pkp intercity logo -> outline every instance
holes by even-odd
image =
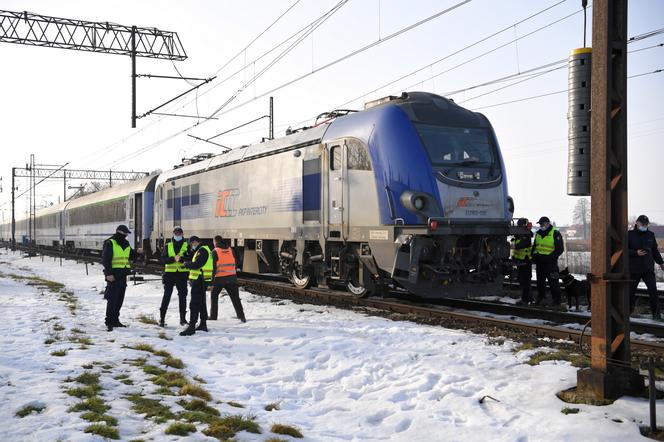
[[[240,193],[239,189],[235,188],[233,189],[226,189],[218,192],[215,210],[215,217],[233,217],[237,215],[237,211],[235,207],[236,203],[236,200]]]

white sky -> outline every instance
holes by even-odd
[[[157,142],[195,123],[194,119],[150,117],[138,121],[137,129],[130,129],[131,90],[129,57],[0,43],[2,95],[0,109],[0,144],[3,153],[0,209],[2,220],[10,217],[11,166],[23,166],[34,152],[38,163],[55,164],[72,163],[67,167],[147,171],[170,168],[183,157],[203,152],[219,152],[213,145],[199,142],[183,134],[156,146]],[[565,58],[573,48],[582,46],[582,13],[551,27],[430,81],[431,76],[580,9],[579,0],[570,0],[513,29],[377,92],[369,93],[377,87],[436,60],[558,1],[474,1],[400,36],[274,93],[276,136],[282,136],[285,128],[364,94],[367,100],[407,90],[423,90],[441,94]],[[175,64],[184,76],[209,77],[294,2],[258,0],[240,2],[204,0],[186,2],[157,0],[92,2],[88,1],[0,0],[0,9],[31,12],[62,17],[160,28],[178,32],[189,58]],[[559,224],[570,223],[576,197],[566,196],[567,146],[567,97],[566,93],[482,110],[495,127],[507,166],[510,193],[516,201],[517,215],[535,218],[546,214]],[[283,83],[458,2],[451,0],[352,0],[228,106],[234,107]],[[664,131],[664,72],[629,80],[629,160],[630,214],[648,213],[652,221],[664,222],[664,198],[660,193],[664,150],[661,142]],[[219,86],[220,81],[329,9],[337,0],[301,0],[296,7],[244,54],[220,73],[216,82],[202,88],[197,104],[192,94],[168,109],[182,113],[206,115],[224,102],[271,57],[250,65],[244,72]],[[475,108],[567,88],[566,68],[462,104]],[[195,136],[208,137],[267,113],[267,96],[187,132]],[[138,111],[139,115],[189,87],[184,81],[138,78]],[[657,0],[631,0],[629,15],[629,36],[664,27],[664,2]],[[664,69],[664,47],[630,54],[629,75]],[[267,135],[267,119],[215,140],[230,147],[255,142]],[[137,73],[177,75],[170,61],[138,58]],[[37,203],[56,202],[62,197],[62,182],[38,186]],[[664,43],[664,34],[630,45],[630,50]],[[501,86],[495,85],[453,96],[459,102]],[[345,107],[361,108],[364,100],[360,99]],[[18,180],[19,193],[27,188],[25,180]],[[26,208],[23,200],[17,204],[17,213]]]

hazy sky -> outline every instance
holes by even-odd
[[[55,164],[72,163],[67,167],[147,171],[170,168],[184,156],[220,151],[214,146],[183,135],[167,138],[197,121],[192,119],[153,116],[139,120],[137,129],[130,129],[131,91],[129,57],[0,43],[2,101],[0,107],[0,144],[3,153],[0,210],[3,220],[9,217],[11,166],[23,166],[34,152],[38,163]],[[407,90],[422,90],[442,94],[566,58],[571,49],[582,46],[582,13],[575,15],[506,47],[431,79],[431,77],[538,28],[580,10],[580,0],[569,0],[532,19],[384,89],[373,90],[560,1],[474,0],[441,17],[274,93],[277,137],[290,125],[310,124],[314,116],[361,96],[343,107],[361,108],[364,101]],[[566,93],[505,105],[484,107],[567,88],[567,69],[562,69],[477,98],[509,82],[454,95],[455,100],[472,109],[480,108],[494,124],[507,166],[510,194],[515,198],[517,215],[535,218],[546,214],[559,224],[570,222],[575,199],[566,195],[567,146],[567,97]],[[189,59],[174,63],[184,76],[210,77],[294,1],[255,0],[236,2],[216,0],[183,1],[145,0],[138,1],[0,0],[0,9],[157,28],[178,32]],[[351,0],[309,37],[225,108],[229,110],[271,89],[454,4],[459,1],[421,0]],[[664,167],[664,72],[628,80],[629,164],[630,214],[647,213],[653,221],[664,222],[664,198],[661,193]],[[301,0],[279,23],[217,75],[217,80],[199,90],[168,108],[179,113],[207,115],[225,101],[279,52],[252,64],[252,60],[335,5],[337,0]],[[263,97],[186,132],[199,137],[208,137],[267,113],[268,97]],[[660,0],[631,0],[629,15],[629,36],[664,28],[664,2]],[[138,114],[142,113],[190,87],[182,80],[138,79]],[[629,56],[629,76],[664,68],[664,47],[640,51]],[[215,140],[230,147],[255,142],[268,135],[266,119]],[[177,75],[171,61],[138,58],[138,73]],[[62,196],[62,182],[38,186],[37,203],[57,202]],[[664,43],[664,34],[630,45],[631,50]],[[245,71],[225,82],[220,81],[246,65]],[[26,182],[19,180],[19,193],[26,189]],[[26,210],[22,200],[16,210]]]

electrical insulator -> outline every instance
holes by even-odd
[[[591,97],[591,48],[580,48],[572,51],[569,57],[568,64],[568,167],[567,194],[575,196],[590,196],[590,172],[591,168],[590,159],[590,119]]]

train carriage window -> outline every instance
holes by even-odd
[[[171,189],[167,190],[167,207],[168,209],[172,209],[173,207],[173,191],[174,190]]]
[[[189,206],[190,204],[190,186],[183,186],[181,190],[182,206]]]
[[[341,146],[333,146],[330,150],[330,170],[341,170],[342,166],[342,151]]]
[[[350,139],[346,141],[347,149],[348,170],[371,170],[371,164],[368,152],[365,146],[361,141],[354,139]]]
[[[199,204],[200,197],[199,196],[199,184],[192,184],[190,187],[190,203],[191,205],[195,205]]]

